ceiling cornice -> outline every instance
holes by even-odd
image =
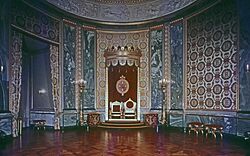
[[[49,3],[59,8],[75,15],[93,20],[104,22],[113,23],[139,23],[143,21],[150,20],[168,15],[184,8],[188,6],[197,1],[198,0],[155,0],[151,1],[147,0],[124,0],[118,3],[118,0],[96,0],[92,1],[88,0],[45,0]],[[100,2],[110,1],[110,3],[100,3]]]

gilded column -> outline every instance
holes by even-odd
[[[171,100],[171,59],[170,42],[170,25],[168,24],[166,24],[164,28],[165,33],[164,40],[164,72],[163,77],[167,80],[168,84],[166,90],[166,96],[164,97],[165,99],[165,105],[163,109],[164,110],[164,114],[166,121],[167,125],[169,122],[169,112]]]
[[[10,72],[9,91],[9,104],[10,108],[9,108],[13,116],[12,125],[12,133],[13,137],[17,137],[18,135],[17,120],[19,112],[20,105],[21,91],[21,85],[22,65],[22,39],[23,35],[15,31],[12,31],[12,39],[10,56],[9,60],[10,62]]]
[[[54,122],[54,128],[55,130],[59,130],[60,128],[60,91],[59,74],[59,47],[56,45],[50,45],[50,61],[51,71],[52,89],[52,93],[54,108],[55,113]]]
[[[81,100],[81,94],[79,86],[79,81],[83,78],[82,65],[82,58],[81,41],[81,33],[82,27],[78,26],[76,28],[76,59],[76,80],[75,86],[76,102],[76,109],[78,113],[79,117],[80,124],[81,123],[83,123],[83,118]]]

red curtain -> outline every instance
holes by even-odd
[[[133,101],[137,102],[137,67],[135,66],[130,66],[126,65],[122,66],[118,64],[117,66],[113,66],[111,65],[108,69],[108,90],[108,95],[109,103],[112,102],[116,101],[123,102],[127,101],[130,97]],[[129,89],[127,93],[126,93],[122,96],[116,89],[116,84],[119,79],[120,81],[120,77],[123,75],[125,78],[129,83]]]

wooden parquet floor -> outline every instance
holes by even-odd
[[[181,156],[242,156],[250,154],[250,146],[246,145],[246,142],[236,141],[230,138],[230,139],[225,136],[223,140],[217,139],[210,137],[206,138],[202,136],[189,135],[177,130],[171,130],[161,129],[157,132],[154,128],[121,130],[113,129],[92,128],[88,131],[83,129],[73,130],[67,130],[62,133],[61,131],[37,131],[30,129],[24,130],[24,134],[20,137],[14,139],[8,143],[2,144],[0,151],[0,156],[58,156],[62,155],[67,156],[164,156],[166,155]]]

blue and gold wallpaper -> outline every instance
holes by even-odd
[[[95,108],[95,38],[95,31],[85,30],[82,31],[83,45],[82,51],[83,57],[83,74],[84,78],[82,79],[86,80],[87,83],[85,87],[84,95],[84,100],[83,107],[86,108]]]
[[[238,2],[239,18],[240,23],[239,24],[240,26],[239,31],[240,29],[239,36],[240,36],[239,41],[239,54],[240,52],[239,61],[239,80],[240,84],[239,88],[240,93],[239,102],[239,108],[237,126],[237,135],[241,135],[245,132],[250,130],[250,102],[249,104],[250,98],[250,70],[246,68],[248,64],[249,67],[250,63],[250,28],[249,30],[250,24],[250,20],[249,22],[250,16],[249,8],[250,4],[250,1],[237,1]]]
[[[170,109],[183,109],[183,26],[182,22],[177,22],[179,23],[172,24],[170,27],[170,41],[171,59],[171,98]]]
[[[0,107],[0,111],[7,111],[9,107],[8,106],[9,101],[8,98],[8,62],[9,56],[8,58],[9,52],[8,54],[9,48],[9,30],[8,26],[9,18],[8,8],[10,5],[11,4],[7,1],[3,2],[5,3],[1,3],[1,7],[0,8],[1,12],[0,19],[1,17],[0,28],[0,70],[0,102],[1,100]]]
[[[162,107],[163,96],[161,88],[159,86],[159,79],[160,81],[163,77],[163,30],[161,29],[157,30],[152,30],[150,33],[150,40],[151,56],[150,61],[151,85],[151,109],[161,109]]]
[[[250,32],[249,28],[250,24],[249,18],[250,18],[249,8],[246,6],[249,6],[249,2],[245,1],[239,1],[238,3],[239,7],[240,27],[240,46],[240,57],[239,62],[240,60],[239,66],[239,70],[240,76],[239,74],[240,84],[240,107],[239,105],[240,110],[245,111],[250,111],[250,103],[249,105],[250,97],[250,68],[248,71],[247,69],[247,65],[250,66]]]
[[[63,98],[64,109],[75,109],[75,95],[76,69],[76,55],[75,57],[76,49],[76,27],[66,23],[64,24],[63,33],[63,94],[64,100]]]

